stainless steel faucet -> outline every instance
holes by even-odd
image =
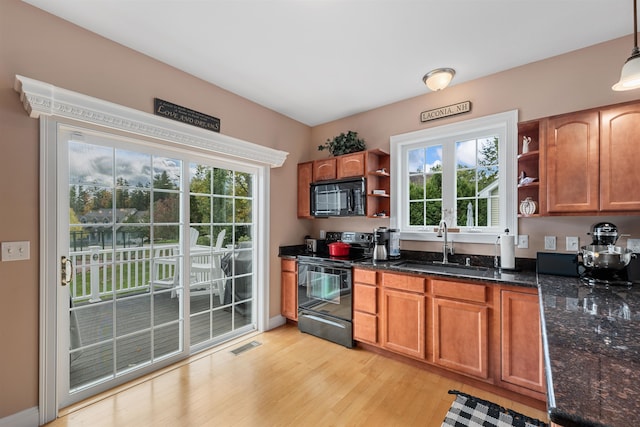
[[[448,228],[445,220],[441,220],[438,226],[437,237],[444,237],[443,246],[443,257],[442,264],[448,264],[448,257],[449,253],[453,254],[452,249],[448,244]]]

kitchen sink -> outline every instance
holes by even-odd
[[[454,263],[448,263],[446,264],[435,262],[405,261],[400,261],[392,266],[406,271],[421,272],[426,272],[445,273],[455,275],[468,276],[483,277],[489,274],[493,275],[493,269],[480,266],[470,266]]]

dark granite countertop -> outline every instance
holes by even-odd
[[[548,395],[548,409],[551,420],[563,426],[604,426],[617,427],[640,426],[640,317],[640,288],[596,285],[592,287],[585,285],[577,278],[546,275],[538,275],[538,286],[540,295]]]
[[[381,270],[403,273],[423,274],[431,276],[450,278],[454,278],[471,279],[477,281],[507,284],[528,287],[536,287],[536,277],[535,272],[529,271],[511,271],[480,267],[476,268],[462,265],[442,265],[425,263],[420,265],[418,269],[406,266],[407,260],[396,260],[374,263],[370,261],[357,262],[353,265],[358,268]]]

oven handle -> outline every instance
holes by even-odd
[[[313,315],[304,314],[303,316],[310,319],[324,323],[337,327],[344,329],[346,329],[345,325],[335,322],[326,319]]]

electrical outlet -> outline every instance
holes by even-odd
[[[628,249],[635,253],[640,253],[640,239],[628,239],[627,242],[627,249]]]
[[[518,235],[518,242],[517,244],[518,248],[523,249],[528,249],[529,245],[529,236],[527,235]]]
[[[18,242],[2,242],[0,250],[1,250],[1,261],[9,261],[26,260],[30,259],[30,246],[29,241],[20,241]]]
[[[566,251],[568,251],[577,252],[579,248],[579,237],[566,237]]]
[[[554,236],[545,236],[544,239],[544,249],[547,250],[556,250],[556,237]]]

